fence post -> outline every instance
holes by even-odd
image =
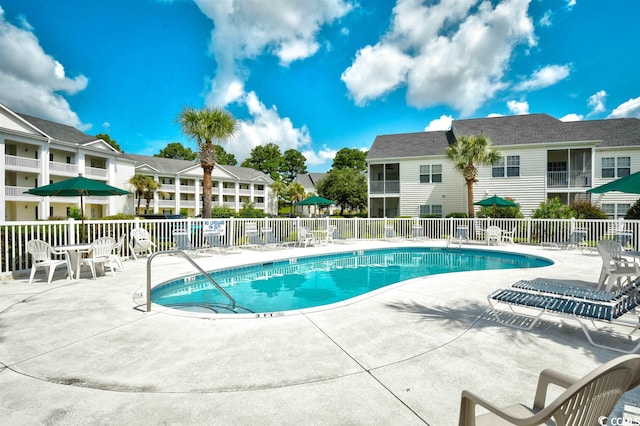
[[[75,222],[74,218],[69,218],[68,221],[68,229],[67,229],[69,245],[74,245],[75,243]]]

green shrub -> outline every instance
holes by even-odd
[[[638,199],[625,214],[625,219],[640,219],[640,199]]]
[[[102,220],[132,220],[138,217],[134,215],[130,215],[122,213],[118,213],[118,214],[110,216],[103,217]]]
[[[468,218],[468,214],[463,212],[453,212],[448,214],[444,217],[449,218]],[[424,215],[424,217],[439,217],[439,215]]]
[[[226,207],[214,207],[211,211],[211,218],[228,218],[232,217],[236,215],[234,210],[231,209]]]
[[[601,208],[592,204],[588,201],[576,201],[571,205],[571,209],[576,212],[576,218],[583,219],[607,219],[608,217]]]
[[[245,218],[262,218],[268,216],[263,211],[255,208],[253,203],[249,202],[245,202],[243,206],[238,215],[238,217]]]
[[[576,216],[576,212],[567,205],[562,203],[558,197],[554,197],[546,200],[545,202],[540,203],[539,208],[534,211],[532,216],[533,218],[552,219],[569,219]]]

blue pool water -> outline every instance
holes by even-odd
[[[236,300],[237,313],[274,313],[320,306],[343,301],[395,283],[422,276],[462,271],[541,267],[552,265],[551,261],[540,257],[475,249],[449,250],[438,248],[410,247],[347,252],[329,255],[296,258],[213,271],[209,275]],[[191,275],[167,282],[153,288],[151,296],[153,302],[164,306],[191,311],[219,313],[230,313],[229,301],[202,275]]]

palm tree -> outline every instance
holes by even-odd
[[[139,214],[140,206],[141,201],[146,190],[149,177],[145,175],[141,174],[135,174],[128,182],[133,188],[135,192],[137,200],[136,214]]]
[[[146,209],[148,213],[151,200],[153,199],[156,192],[160,188],[161,184],[156,181],[151,177],[148,177],[148,181],[147,181],[144,193],[144,197],[146,202]],[[159,193],[162,195],[163,193]]]
[[[279,210],[279,205],[280,197],[287,192],[287,185],[284,181],[280,180],[275,180],[269,187],[270,189],[274,194],[277,201],[277,210]]]
[[[478,182],[477,178],[478,166],[487,166],[495,164],[502,158],[501,154],[493,147],[488,139],[479,135],[475,136],[460,136],[456,142],[448,147],[446,151],[447,158],[453,162],[455,169],[461,172],[466,182],[467,188],[467,200],[469,217],[474,217],[473,198],[474,194],[473,189],[473,185]]]
[[[199,152],[200,163],[203,170],[203,207],[202,218],[211,218],[211,196],[212,188],[211,175],[217,160],[215,146],[216,141],[221,142],[237,134],[238,130],[238,123],[231,114],[220,108],[208,108],[196,109],[189,107],[184,107],[182,111],[178,114],[176,121],[181,125],[183,133],[190,138],[196,141]]]
[[[297,182],[293,182],[288,185],[287,192],[287,196],[291,204],[291,213],[293,216],[294,203],[303,199],[305,195],[304,187],[301,183]]]

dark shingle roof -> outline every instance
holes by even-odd
[[[20,113],[15,113],[25,120],[51,137],[59,141],[81,144],[85,144],[97,140],[97,138],[86,134],[71,126],[66,125],[50,121]]]
[[[640,119],[632,118],[563,122],[546,114],[530,114],[525,115],[459,120],[452,121],[452,130],[377,136],[367,157],[367,160],[389,158],[416,157],[443,155],[448,145],[455,142],[456,138],[465,135],[484,135],[494,146],[593,141],[598,147],[627,146],[640,146]]]
[[[195,166],[199,167],[198,161],[191,161],[158,157],[148,156],[133,154],[123,154],[121,157],[135,161],[136,166],[146,164],[160,172],[158,173],[174,174]],[[271,182],[271,178],[262,172],[251,168],[243,167],[215,165],[215,168],[220,168],[235,176],[242,181],[249,181],[261,177]]]
[[[443,155],[449,144],[455,142],[452,131],[434,131],[432,132],[424,132],[377,136],[372,146],[367,155],[368,160],[379,158],[396,158],[437,155]]]

